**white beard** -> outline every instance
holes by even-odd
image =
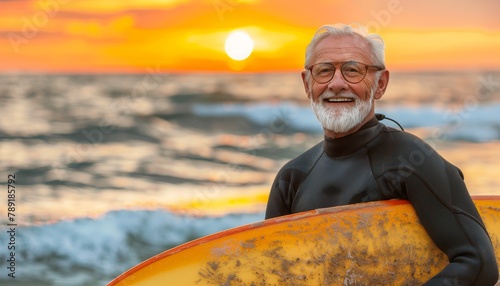
[[[370,99],[365,101],[358,98],[354,93],[348,92],[343,92],[339,94],[336,94],[328,90],[322,93],[317,102],[311,96],[310,100],[312,108],[316,116],[323,127],[336,133],[345,133],[351,130],[362,122],[369,114],[373,105],[373,101],[376,88],[375,86],[370,93]],[[355,106],[351,108],[341,107],[334,108],[336,107],[325,106],[323,99],[338,96],[352,98],[355,100]]]

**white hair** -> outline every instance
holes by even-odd
[[[336,38],[348,36],[358,37],[366,41],[366,42],[370,48],[370,55],[374,65],[381,67],[385,67],[385,56],[383,39],[377,34],[372,33],[368,33],[368,28],[360,25],[354,25],[336,24],[334,25],[324,25],[317,30],[306,49],[305,62],[305,68],[307,69],[310,65],[313,51],[318,44],[320,42],[327,37],[331,36]]]

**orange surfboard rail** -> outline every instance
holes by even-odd
[[[420,224],[411,204],[405,200],[388,200],[314,210],[257,222],[216,233],[183,244],[161,253],[133,267],[110,282],[107,286],[138,285],[342,285],[420,285],[440,271],[448,262],[447,258],[434,244]],[[500,260],[500,196],[473,196],[473,200],[482,217],[494,246],[498,265]]]

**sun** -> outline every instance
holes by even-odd
[[[225,51],[228,56],[232,59],[238,61],[242,61],[246,59],[250,56],[253,51],[254,43],[252,39],[246,32],[242,31],[233,31],[227,38],[225,42]]]

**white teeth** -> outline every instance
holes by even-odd
[[[351,98],[327,98],[326,101],[331,102],[350,102],[355,101]]]

